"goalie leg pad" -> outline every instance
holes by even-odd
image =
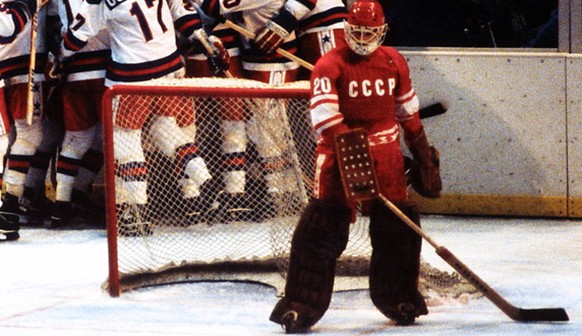
[[[418,283],[420,271],[420,257],[422,238],[411,229],[395,214],[381,202],[377,201],[372,206],[370,217],[370,237],[373,250],[371,259],[369,284],[371,298],[374,304],[384,315],[402,325],[412,324],[417,316],[428,314],[424,299],[418,291]],[[398,206],[402,211],[407,216],[420,227],[420,218],[416,205],[402,202]]]
[[[295,230],[292,241],[290,263],[285,290],[285,297],[277,304],[270,317],[271,321],[281,324],[289,324],[286,329],[297,330],[308,329],[321,318],[329,306],[333,289],[336,261],[347,245],[349,234],[349,225],[351,217],[351,209],[344,206],[326,203],[312,198],[304,211]],[[290,320],[288,313],[295,314],[294,318]]]

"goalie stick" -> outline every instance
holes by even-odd
[[[514,306],[506,300],[444,246],[438,244],[429,236],[382,194],[378,194],[378,196],[388,208],[392,211],[412,229],[435,248],[435,252],[478,290],[508,316],[512,319],[519,322],[554,321],[569,321],[569,318],[564,308],[548,308],[526,309]]]
[[[368,146],[367,131],[360,129],[355,129],[336,136],[337,160],[346,196],[349,200],[356,201],[369,200],[378,198],[409,227],[435,248],[437,254],[510,318],[519,322],[554,321],[570,321],[564,308],[548,308],[526,309],[514,306],[506,300],[444,246],[440,245],[427,234],[387,198],[379,192],[377,180]],[[364,167],[354,171],[355,167]],[[364,180],[362,176],[368,176]]]

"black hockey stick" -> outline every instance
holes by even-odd
[[[552,322],[563,321],[569,321],[569,318],[564,308],[550,308],[528,309],[520,308],[513,305],[506,300],[445,247],[438,244],[391,202],[384,196],[378,193],[378,196],[401,220],[435,248],[435,252],[461,275],[481,292],[493,303],[508,316],[512,319],[519,322],[525,322],[548,321]]]
[[[440,115],[445,113],[448,109],[447,105],[443,103],[438,102],[419,109],[419,115],[420,119],[423,119],[432,117]]]

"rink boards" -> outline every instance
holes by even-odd
[[[429,138],[441,152],[441,166],[444,189],[442,198],[436,200],[418,199],[426,213],[568,217],[582,217],[582,55],[547,52],[454,51],[448,50],[401,51],[409,61],[412,78],[423,107],[435,102],[446,102],[450,108],[446,114],[424,120]]]

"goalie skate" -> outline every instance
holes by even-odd
[[[285,332],[289,334],[300,333],[304,333],[309,330],[309,327],[305,327],[300,321],[300,315],[295,311],[292,310],[287,312],[282,316],[281,321],[281,325]]]
[[[409,302],[404,302],[399,304],[393,308],[387,308],[381,309],[382,313],[393,321],[394,321],[396,325],[402,326],[406,326],[411,324],[415,322],[416,318],[422,315],[427,315],[428,311],[427,307],[423,299],[419,298],[414,304]]]

